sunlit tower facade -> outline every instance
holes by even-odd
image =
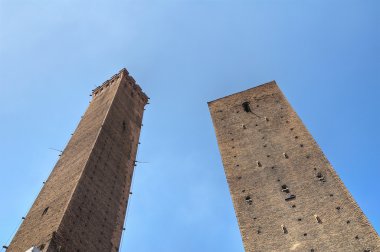
[[[124,69],[92,91],[91,103],[82,118],[78,126],[22,224],[8,247],[6,251],[24,252],[31,248],[35,251],[62,252],[118,251],[122,233],[133,173],[144,109],[149,99],[125,69]]]
[[[243,242],[246,252],[291,251],[325,252],[330,251],[353,251],[370,252],[380,251],[380,238],[348,191],[313,138],[286,99],[275,81],[209,102],[209,106],[225,171]]]

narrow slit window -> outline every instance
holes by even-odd
[[[322,221],[318,215],[314,215],[314,216],[316,220],[319,224],[322,224]]]
[[[250,103],[248,102],[244,102],[242,105],[245,112],[249,113],[250,111],[251,113]]]
[[[295,199],[296,197],[296,196],[292,194],[288,196],[285,198],[285,201],[289,201]]]
[[[287,228],[283,225],[281,225],[282,230],[284,234],[287,234],[288,233]]]
[[[42,216],[47,214],[47,213],[49,209],[49,207],[46,207],[43,212],[42,215]]]
[[[122,124],[123,130],[124,132],[126,129],[126,124],[124,120]]]

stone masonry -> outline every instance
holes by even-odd
[[[124,68],[116,75],[93,91],[91,103],[81,120],[77,128],[29,212],[12,241],[7,251],[24,252],[33,246],[38,247],[41,251],[56,252],[73,252],[118,251],[120,242],[134,167],[144,107],[149,99]]]
[[[329,252],[335,251],[354,252],[380,252],[380,241],[379,237],[330,164],[317,144],[288,102],[274,81],[269,83],[210,102],[209,106],[228,183],[246,252],[290,251]]]

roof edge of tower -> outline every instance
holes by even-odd
[[[220,98],[218,98],[214,100],[207,102],[208,106],[209,106],[213,103],[223,99],[237,95],[243,93],[247,91],[261,88],[266,87],[270,85],[275,85],[277,88],[278,86],[275,80],[273,80],[259,85],[252,88],[247,89],[242,91],[231,94]]]
[[[118,73],[114,75],[109,79],[104,82],[100,85],[94,89],[92,91],[92,96],[94,97],[101,91],[115,81],[120,78],[127,78],[131,80],[132,80],[132,84],[134,89],[140,94],[146,104],[148,102],[149,98],[142,90],[142,88],[136,83],[135,79],[131,76],[126,68],[122,68]]]

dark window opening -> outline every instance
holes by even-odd
[[[124,132],[126,129],[126,124],[124,120],[122,124],[123,130]]]
[[[46,214],[47,214],[49,207],[46,207],[43,212],[42,215],[42,216]]]
[[[250,111],[251,113],[250,103],[248,102],[244,102],[242,105],[245,112],[249,113]]]
[[[245,200],[247,204],[252,205],[252,200],[250,196],[246,196]]]
[[[319,181],[325,182],[326,181],[324,176],[323,176],[321,172],[318,172],[316,177],[317,177]]]
[[[290,194],[292,195],[287,196],[285,199],[285,201],[289,201],[295,199],[296,197],[297,196]]]
[[[282,190],[280,191],[284,192],[289,193],[289,188],[285,185],[280,186],[282,187]]]

